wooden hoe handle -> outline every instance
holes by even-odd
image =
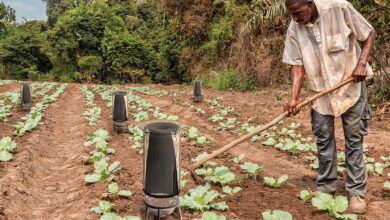
[[[196,163],[191,166],[191,170],[194,170],[200,166],[204,163],[217,156],[226,151],[243,142],[263,131],[273,126],[288,116],[288,112],[284,112],[276,118],[262,127],[255,130],[239,138],[219,149],[212,152],[212,153],[201,160],[197,161]],[[353,77],[349,77],[339,84],[329,89],[319,93],[309,98],[302,102],[297,105],[296,109],[299,109],[309,104],[319,98],[328,94],[353,81]]]

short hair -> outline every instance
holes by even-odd
[[[303,4],[308,2],[312,0],[286,0],[285,4],[287,8],[288,7],[289,7],[293,5],[298,3],[299,4]]]

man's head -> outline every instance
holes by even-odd
[[[292,16],[293,20],[301,24],[306,24],[310,22],[313,18],[317,12],[316,6],[312,0],[286,0],[286,6],[291,16]]]

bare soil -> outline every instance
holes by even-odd
[[[43,124],[21,138],[13,137],[18,147],[12,162],[0,164],[0,220],[61,219],[90,220],[100,218],[88,209],[97,206],[102,194],[107,191],[107,184],[100,183],[89,185],[84,184],[84,175],[92,172],[93,167],[83,165],[81,156],[89,153],[91,149],[82,146],[88,133],[100,128],[108,130],[110,135],[109,146],[115,149],[116,153],[110,157],[112,161],[120,161],[121,165],[115,180],[121,189],[131,190],[134,194],[128,199],[111,199],[115,204],[115,211],[122,215],[133,215],[144,216],[142,172],[142,156],[138,151],[132,148],[131,133],[115,133],[112,128],[111,109],[95,92],[95,104],[103,109],[101,118],[94,127],[88,126],[86,120],[82,114],[86,108],[84,98],[79,84],[70,84],[64,93],[59,96],[58,100],[46,109]],[[251,220],[262,219],[261,214],[265,209],[277,209],[290,212],[295,219],[331,219],[328,214],[317,210],[309,204],[304,204],[297,196],[302,189],[315,189],[316,171],[311,169],[303,154],[294,159],[288,153],[248,141],[232,149],[214,160],[218,164],[230,167],[235,174],[244,177],[240,185],[244,189],[233,196],[226,199],[229,210],[225,212],[215,212],[224,215],[229,219]],[[212,141],[204,148],[196,147],[194,143],[187,141],[182,144],[182,167],[188,167],[192,162],[188,160],[205,151],[210,153],[240,136],[238,132],[220,131],[207,119],[216,112],[206,102],[196,103],[191,102],[192,88],[178,85],[169,86],[155,85],[147,85],[152,88],[169,90],[168,96],[151,96],[134,92],[165,113],[179,116],[179,122],[184,125],[197,127],[200,133]],[[239,93],[231,91],[220,92],[209,89],[202,90],[207,100],[223,97],[222,105],[234,107],[235,116],[243,121],[253,116],[255,124],[264,124],[281,113],[284,103],[288,96],[287,88],[269,89],[248,93]],[[383,183],[387,177],[370,176],[367,196],[368,212],[359,219],[390,219],[390,192],[383,190]],[[378,160],[381,155],[390,156],[390,129],[387,121],[379,121],[371,120],[369,135],[364,139],[369,147],[368,155]],[[233,163],[230,159],[242,153],[246,154],[246,160],[263,165],[264,169],[257,181],[247,177],[240,170],[239,165]],[[305,137],[312,137],[308,107],[294,117],[285,120],[286,125],[294,122],[302,124],[297,130]],[[289,182],[279,190],[264,186],[262,178],[266,176],[278,177],[284,174],[289,174]],[[339,152],[343,150],[343,134],[340,121],[336,122],[336,132]],[[183,209],[184,219],[200,218],[201,214]],[[345,174],[340,174],[338,194],[346,195],[344,190]],[[0,138],[12,134],[10,128],[1,123]],[[189,184],[181,191],[182,195],[197,184],[188,176]],[[20,115],[16,108],[10,122],[15,123]],[[13,90],[15,84],[1,87],[0,92]],[[195,112],[193,108],[200,108],[206,111],[204,115]],[[178,216],[174,214],[163,219],[174,219]],[[117,86],[122,89],[138,85]],[[132,119],[129,113],[130,124],[137,124]],[[388,167],[384,173],[390,172]],[[212,186],[220,191],[220,187]]]

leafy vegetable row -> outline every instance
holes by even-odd
[[[94,126],[100,118],[101,116],[101,108],[97,106],[95,106],[94,101],[94,96],[93,92],[89,91],[87,86],[81,86],[80,89],[84,95],[87,103],[87,108],[83,113],[83,115],[87,118],[89,127],[90,126]]]
[[[115,213],[114,210],[115,204],[111,202],[121,197],[126,198],[132,196],[132,192],[128,190],[120,190],[118,183],[114,181],[116,177],[114,173],[118,172],[120,169],[120,162],[118,161],[110,162],[109,155],[115,154],[115,149],[108,147],[108,142],[109,136],[107,131],[103,129],[99,129],[87,135],[88,136],[83,146],[90,148],[94,146],[88,156],[83,156],[84,162],[86,165],[93,164],[94,173],[85,175],[84,179],[87,184],[94,184],[99,183],[108,184],[107,188],[107,192],[103,193],[98,206],[90,209],[90,211],[94,212],[100,215],[100,220],[140,220],[140,218],[136,216],[126,216],[122,217]]]

